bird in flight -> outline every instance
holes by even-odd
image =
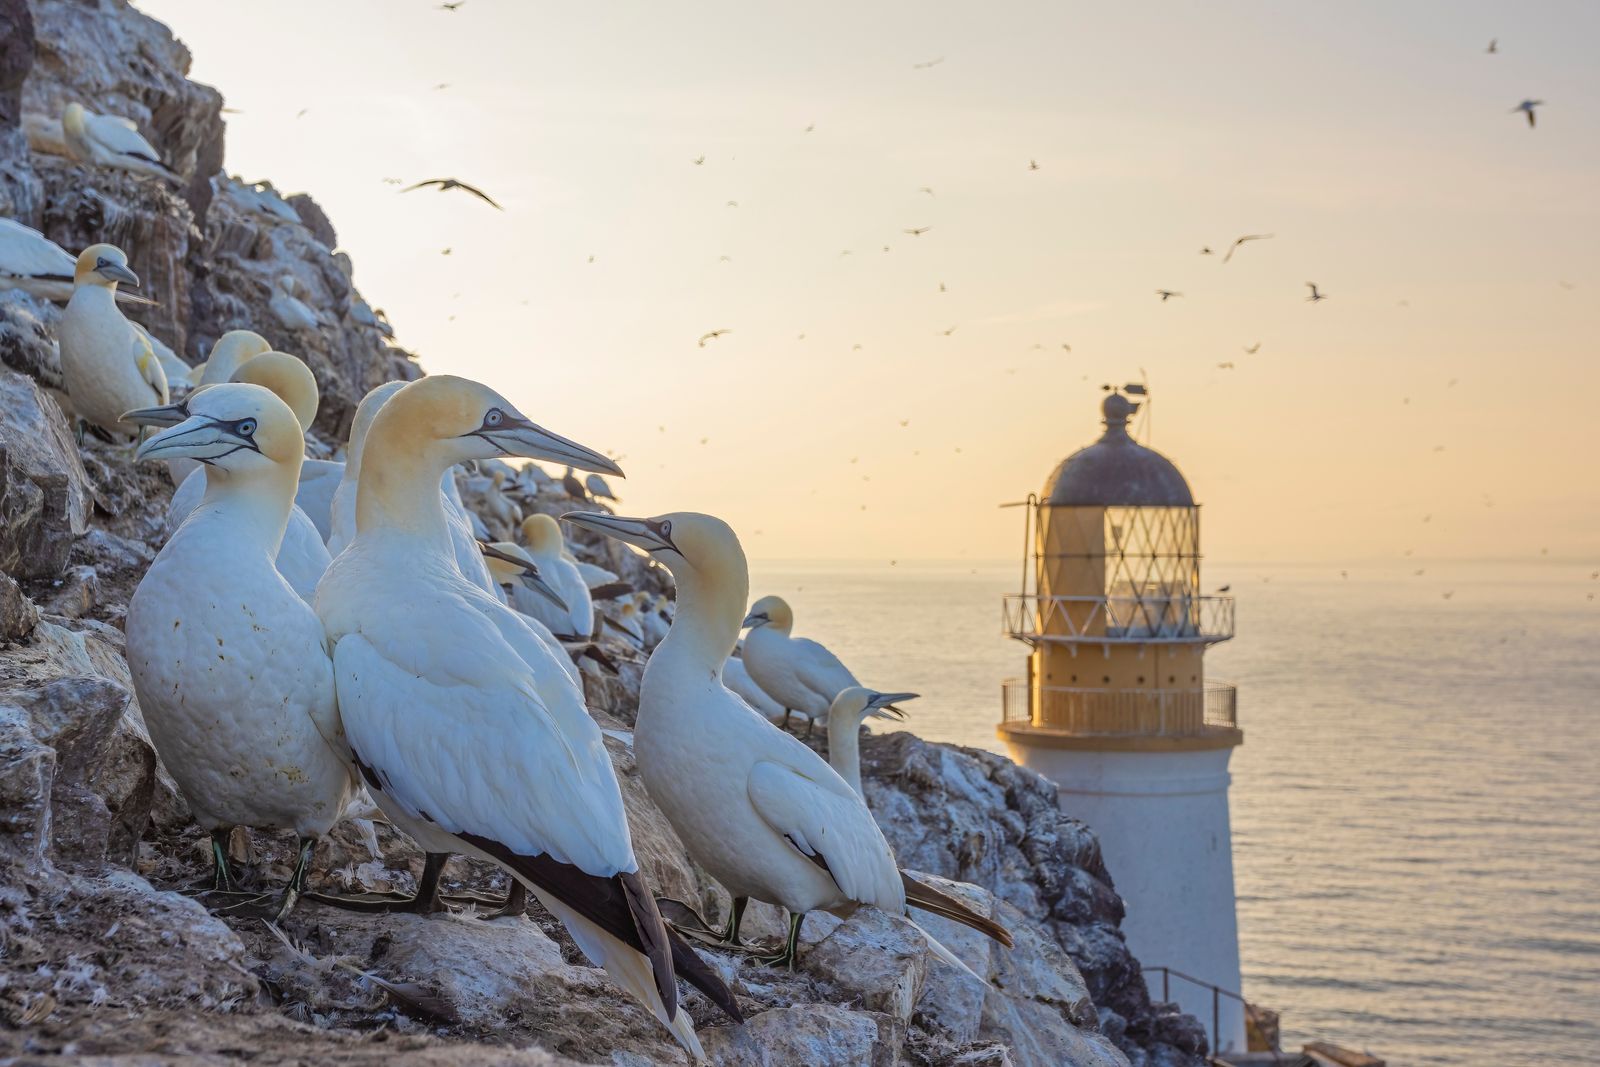
[[[1071,345],[1067,343],[1062,343],[1061,346],[1062,350],[1070,353],[1072,350]]]
[[[936,195],[932,187],[924,186],[919,188],[920,191],[932,197]]]
[[[1253,355],[1257,353],[1261,347],[1261,343],[1258,342],[1252,346],[1243,348],[1243,351],[1247,354]]]
[[[444,82],[435,84],[434,89],[435,91],[439,91],[447,89],[450,87],[450,83]]]
[[[1236,250],[1246,242],[1265,239],[1269,239],[1275,236],[1274,234],[1255,234],[1241,236],[1235,240],[1224,257],[1223,262],[1225,263],[1229,261]]]
[[[381,181],[385,184],[394,185],[399,185],[403,184],[403,180],[399,178],[389,177],[384,177]]]
[[[1031,171],[1036,171],[1040,169],[1039,163],[1034,159],[1030,159],[1028,169]]]
[[[1214,255],[1214,251],[1208,246],[1203,246],[1198,253],[1201,255]]]
[[[815,128],[815,123],[813,123],[804,128],[803,133],[809,133],[814,132]]]
[[[1317,302],[1326,299],[1326,295],[1321,293],[1315,283],[1307,282],[1306,284],[1310,290],[1310,294],[1306,299],[1310,302]]]
[[[1161,297],[1163,303],[1173,297],[1181,297],[1183,294],[1179,292],[1162,289],[1159,289],[1154,292]]]
[[[712,340],[731,332],[731,329],[725,328],[719,328],[708,332],[700,336],[697,342],[698,347],[705,348],[707,341]]]
[[[463,6],[466,0],[449,0],[438,5],[438,9],[443,11],[452,12],[456,11]]]
[[[912,236],[919,236],[931,230],[931,226],[925,226],[916,228],[905,228],[902,232]]]
[[[1514,113],[1522,112],[1526,113],[1528,123],[1530,127],[1535,127],[1536,123],[1535,108],[1544,104],[1542,100],[1526,99],[1510,111]]]
[[[938,290],[941,294],[947,292],[947,288],[945,283],[940,281]]]
[[[704,164],[706,160],[705,154],[701,154],[692,160],[693,165],[699,166]]]
[[[1486,49],[1486,54],[1497,54],[1498,50],[1498,38],[1493,38],[1489,43]]]
[[[913,64],[913,69],[928,69],[943,63],[945,57],[941,56],[929,61]]]
[[[950,327],[942,331],[942,336],[949,337],[957,330],[959,324]]]
[[[1220,586],[1216,591],[1217,594],[1224,594],[1230,592],[1231,588],[1231,584]]]
[[[1226,362],[1219,362],[1217,365],[1218,369],[1235,369],[1235,364],[1230,361]]]
[[[458,189],[477,197],[498,210],[504,210],[499,204],[485,193],[476,187],[453,178],[445,179],[431,179],[419,182],[405,188],[401,192],[408,192],[427,187],[436,187],[441,192]]]

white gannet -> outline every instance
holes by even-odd
[[[233,330],[224,334],[213,344],[207,360],[190,369],[189,378],[195,387],[204,384],[215,384],[230,381],[235,370],[246,360],[271,349],[265,338],[249,330]],[[166,464],[174,486],[180,486],[202,464],[186,458],[172,458]],[[169,520],[168,530],[176,528]]]
[[[904,712],[894,705],[919,697],[914,693],[881,693],[857,686],[845,689],[832,701],[828,720],[829,762],[833,769],[865,800],[860,773],[859,730],[867,716],[899,720],[904,719]]]
[[[607,499],[615,501],[618,499],[604,479],[599,474],[590,474],[585,480],[584,485],[591,497],[595,500]]]
[[[530,601],[530,606],[537,610],[526,612],[543,622],[560,637],[572,640],[588,640],[594,632],[595,617],[588,584],[576,563],[566,554],[564,537],[558,523],[548,515],[535,513],[522,520],[521,529],[529,556],[566,606],[562,612],[547,601]]]
[[[64,304],[72,295],[76,270],[76,258],[39,232],[10,218],[0,218],[0,289],[10,288],[23,290],[41,299]],[[151,301],[133,294],[117,291],[116,296],[119,303],[149,305]]]
[[[75,264],[75,288],[65,310],[58,330],[61,364],[66,389],[77,417],[107,431],[133,435],[138,429],[121,420],[122,412],[168,402],[169,394],[165,374],[149,340],[128,321],[114,303],[118,283],[138,286],[138,278],[128,266],[125,254],[110,244],[96,244],[82,251]]]
[[[320,323],[314,311],[297,296],[298,282],[293,275],[286,274],[279,277],[274,284],[269,306],[281,326],[288,330],[316,330]]]
[[[1002,927],[942,893],[914,881],[899,871],[892,851],[861,797],[810,748],[767,722],[723,685],[722,667],[736,643],[748,590],[747,562],[737,536],[722,520],[696,513],[677,513],[651,519],[624,518],[604,513],[580,512],[563,515],[564,521],[622,540],[646,551],[670,570],[677,582],[678,608],[668,637],[656,650],[646,666],[634,736],[634,756],[647,788],[692,855],[734,898],[726,939],[736,943],[744,904],[752,897],[784,907],[791,913],[789,935],[783,953],[767,962],[792,966],[801,922],[808,911],[825,910],[846,918],[864,903],[904,916],[908,903],[967,924],[1009,945],[1010,937]],[[929,947],[947,961],[965,967],[929,934]]]
[[[808,717],[808,733],[813,726],[826,726],[830,705],[840,691],[861,684],[835,655],[823,645],[809,639],[792,637],[793,611],[781,597],[767,596],[752,606],[742,625],[751,628],[743,646],[746,669],[759,686],[788,710],[802,713]]]
[[[309,428],[317,407],[317,385],[309,369],[299,358],[271,350],[249,359],[232,374],[235,382],[258,385],[271,391],[290,409],[302,431]],[[276,562],[282,577],[309,603],[331,557],[316,526],[298,503],[292,505]],[[167,531],[176,531],[190,516],[206,494],[209,480],[203,475],[187,478],[175,489],[166,517]],[[172,425],[186,417],[188,406],[186,402],[166,407],[138,410],[127,413],[128,419],[146,425]],[[197,396],[217,386],[207,385],[193,395]]]
[[[557,652],[573,681],[581,687],[581,673],[558,637],[529,607],[551,605],[560,613],[566,613],[567,604],[545,578],[541,570],[522,547],[510,542],[495,542],[481,545],[486,564],[497,585],[506,592],[509,605],[525,617],[525,621],[544,642]]]
[[[357,495],[361,461],[367,431],[383,404],[407,383],[398,380],[377,385],[362,398],[353,417],[345,453],[345,460],[340,482],[333,495],[331,513],[331,529],[327,544],[332,556],[337,557],[355,536]]]
[[[169,389],[169,396],[173,389],[181,388],[186,390],[198,386],[198,379],[192,367],[178,356],[170,347],[153,335],[142,324],[132,323],[134,329],[140,333],[151,348],[162,367]]]
[[[690,1017],[678,1009],[675,970],[737,1018],[739,1010],[721,980],[666,928],[638,870],[619,788],[599,729],[554,652],[509,608],[463,576],[456,563],[439,482],[452,465],[480,458],[522,454],[620,474],[605,457],[532,424],[494,390],[462,378],[434,374],[404,386],[384,404],[368,429],[362,451],[355,539],[331,564],[315,603],[331,644],[341,717],[355,764],[386,815],[430,853],[458,852],[497,864],[526,886],[568,928],[582,951],[664,1023],[693,1055],[703,1057]]]
[[[663,595],[654,595],[642,590],[635,594],[634,600],[639,610],[639,621],[646,648],[652,648],[665,638],[671,621],[667,613],[667,598]]]
[[[215,889],[229,889],[225,842],[233,826],[292,829],[300,837],[297,860],[287,886],[270,914],[281,918],[301,892],[314,843],[340,819],[358,784],[343,754],[332,664],[318,617],[288,584],[273,563],[287,524],[305,441],[288,406],[263,387],[241,384],[207,389],[191,398],[187,418],[147,440],[136,455],[145,460],[185,454],[209,465],[204,502],[159,552],[130,601],[126,622],[127,657],[145,723],[163,763],[175,778],[200,825],[211,833]]]
[[[67,105],[63,112],[62,127],[64,140],[69,153],[76,161],[169,178],[177,178],[176,173],[163,163],[158,153],[140,134],[135,123],[119,116],[97,114],[74,102]]]
[[[724,663],[723,680],[728,689],[740,696],[751,709],[775,725],[782,725],[790,713],[756,684],[747,671],[737,645],[735,650]]]

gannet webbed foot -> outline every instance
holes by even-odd
[[[232,827],[214,828],[210,832],[212,860],[212,871],[208,877],[178,891],[184,895],[205,895],[209,894],[250,895],[239,889],[234,879],[227,853],[228,841],[232,831]]]
[[[521,917],[526,915],[528,910],[526,887],[519,880],[512,878],[506,898],[491,910],[479,914],[478,919],[491,920],[504,917]]]
[[[804,918],[804,912],[790,915],[790,929],[784,950],[777,955],[764,957],[760,956],[754,957],[757,962],[765,966],[787,968],[791,973],[794,969],[800,928]]]
[[[744,912],[749,900],[748,897],[735,896],[732,900],[728,922],[722,935],[721,943],[736,948],[743,947],[739,936],[739,932]]]
[[[411,895],[393,894],[367,894],[357,897],[343,897],[318,893],[304,893],[307,899],[331,906],[356,912],[430,915],[448,911],[446,900],[439,892],[439,883],[449,853],[425,853],[425,862],[416,893]]]
[[[298,843],[297,860],[286,885],[279,895],[266,894],[215,909],[217,914],[261,918],[275,925],[291,912],[303,893],[311,859],[316,843],[315,837],[300,837]]]

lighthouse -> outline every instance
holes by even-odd
[[[1156,995],[1172,999],[1207,1025],[1215,1051],[1246,1049],[1232,861],[1228,791],[1230,755],[1244,738],[1237,724],[1235,687],[1206,679],[1203,656],[1209,645],[1233,637],[1233,598],[1200,595],[1199,509],[1183,476],[1169,459],[1134,440],[1127,425],[1139,405],[1115,390],[1103,400],[1104,431],[1100,439],[1060,462],[1028,509],[1022,592],[1005,598],[1004,631],[1030,648],[1027,678],[1003,683],[1003,720],[997,730],[1013,759],[1058,783],[1061,808],[1097,831],[1108,868],[1127,907],[1123,930]]]

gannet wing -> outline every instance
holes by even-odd
[[[150,338],[141,328],[134,327],[131,332],[131,350],[138,369],[145,382],[151,387],[159,405],[166,405],[169,401],[169,387],[163,367]]]
[[[332,534],[332,512],[334,495],[344,476],[344,464],[335,461],[306,459],[302,465],[295,502],[312,522],[325,542]]]
[[[794,674],[797,680],[809,690],[821,697],[825,705],[831,704],[834,698],[843,690],[860,684],[854,676],[830,650],[814,641],[802,638],[790,638],[790,651],[792,655]]]
[[[160,166],[165,166],[155,149],[139,134],[136,124],[123,117],[90,113],[86,115],[88,133],[91,138],[105,148],[117,153],[142,159]]]
[[[71,284],[75,271],[75,261],[66,251],[37,231],[10,219],[0,218],[0,275],[38,280],[60,281]]]
[[[769,761],[757,762],[750,773],[746,790],[757,813],[774,831],[787,839],[797,851],[825,868],[846,897],[857,902],[875,904],[895,914],[903,914],[906,900],[893,853],[865,804],[853,790],[818,758],[820,769],[833,777],[833,782],[809,776],[789,766]]]

